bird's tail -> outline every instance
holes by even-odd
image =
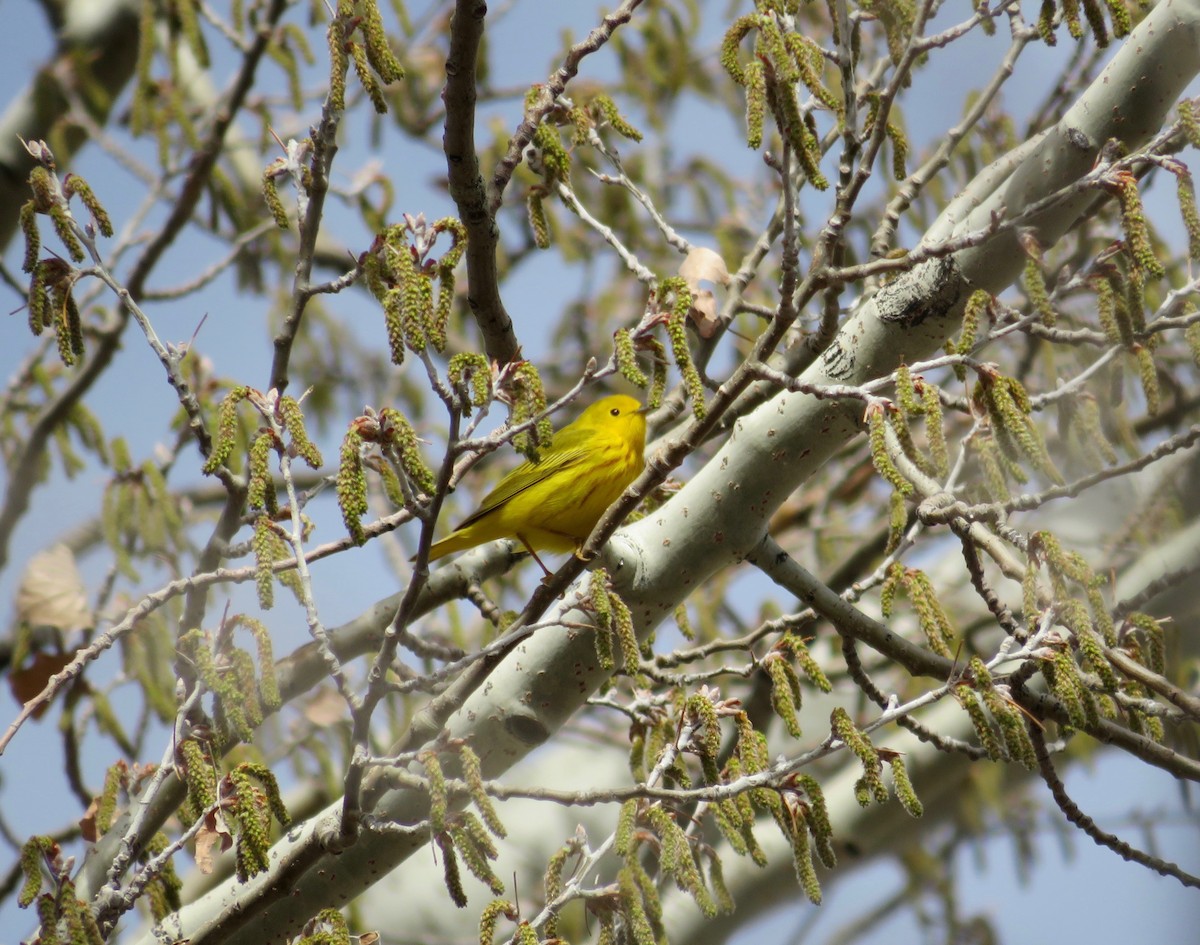
[[[479,540],[473,540],[471,536],[465,533],[465,530],[457,530],[441,540],[434,543],[431,547],[428,559],[431,563],[447,555],[460,551],[466,550],[478,544]]]

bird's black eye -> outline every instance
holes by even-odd
[[[620,408],[613,407],[610,411],[610,415],[614,417],[618,417],[621,413]]]

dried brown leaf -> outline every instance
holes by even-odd
[[[19,704],[23,705],[38,695],[44,690],[49,679],[63,669],[73,659],[74,653],[38,652],[23,668],[12,670],[9,675],[10,690]],[[49,700],[38,706],[31,714],[34,719],[40,718],[49,707]]]
[[[723,258],[714,250],[704,247],[696,247],[690,251],[679,268],[679,274],[694,292],[700,283],[705,281],[724,286],[729,284],[731,278]]]
[[[304,705],[303,712],[306,719],[314,725],[320,727],[328,727],[346,719],[347,706],[345,701],[331,686],[321,686]]]
[[[216,855],[227,851],[232,845],[233,839],[229,829],[219,812],[214,810],[206,814],[205,823],[196,834],[195,845],[195,860],[198,868],[202,874],[208,875],[213,872]]]
[[[693,321],[700,336],[706,339],[714,335],[719,324],[716,300],[711,290],[704,289],[695,292],[692,306],[689,312],[689,316]]]
[[[28,563],[17,591],[16,610],[17,619],[32,627],[49,627],[68,632],[93,626],[94,622],[85,587],[71,550],[65,544],[58,544],[33,556]]]

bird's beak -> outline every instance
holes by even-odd
[[[652,412],[654,408],[648,405],[643,405],[633,413],[639,414],[646,415]]]

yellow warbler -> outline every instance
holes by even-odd
[[[500,538],[517,538],[537,559],[536,549],[560,552],[578,549],[606,510],[642,470],[646,424],[643,410],[635,399],[622,395],[605,397],[588,407],[576,420],[554,434],[551,441],[543,446],[539,463],[526,462],[511,472],[484,498],[478,510],[464,520],[454,532],[431,547],[429,561]]]

